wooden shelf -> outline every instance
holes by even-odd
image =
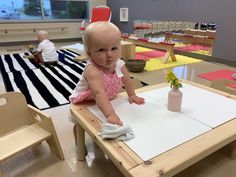
[[[0,27],[0,33],[4,32],[5,34],[9,34],[11,32],[16,32],[18,33],[19,31],[30,32],[36,33],[37,31],[44,30],[55,30],[53,29],[57,30],[64,31],[69,27],[63,26],[49,26],[45,27],[26,27],[14,28],[10,27],[4,28]]]

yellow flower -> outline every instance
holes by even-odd
[[[167,83],[170,83],[170,87],[173,88],[178,89],[183,86],[182,85],[180,82],[180,81],[172,71],[171,71],[169,72],[168,72],[166,77],[167,81]]]

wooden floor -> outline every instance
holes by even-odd
[[[119,171],[106,156],[91,140],[89,136],[86,137],[86,145],[88,152],[86,160],[81,162],[76,159],[75,145],[72,132],[73,124],[68,119],[69,109],[70,105],[67,105],[45,110],[46,113],[52,116],[55,127],[65,156],[65,160],[61,161],[49,153],[49,149],[45,143],[40,144],[34,148],[18,155],[8,160],[2,164],[3,174],[6,177],[121,177],[123,176]],[[225,147],[178,174],[174,177],[236,177],[236,160],[231,160],[227,155],[227,147]],[[192,81],[209,86],[211,82],[197,77],[198,74],[222,69],[227,69],[236,70],[236,69],[225,65],[206,62],[202,62],[193,64],[177,67],[173,70],[178,76],[184,79]],[[167,69],[161,70],[151,72],[135,73],[130,73],[130,75],[149,84],[154,84],[164,82]],[[0,92],[5,92],[4,85],[0,76]]]

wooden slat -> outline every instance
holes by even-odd
[[[36,124],[32,124],[32,125],[27,126],[9,134],[0,138],[0,162],[8,158],[9,158],[19,152],[40,142],[46,139],[51,136],[51,133],[43,129],[37,125]]]
[[[15,32],[19,33],[19,31],[24,32],[22,31],[26,32],[31,31],[29,32],[34,32],[34,33],[41,30],[52,30],[56,29],[54,30],[60,29],[58,30],[63,31],[69,27],[63,26],[48,26],[46,27],[22,27],[18,28],[14,27],[9,27],[3,28],[5,27],[0,27],[0,31],[2,31],[6,34],[8,34],[10,32]]]

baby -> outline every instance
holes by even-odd
[[[90,100],[95,100],[98,107],[107,119],[108,122],[113,124],[122,125],[122,120],[118,116],[112,106],[110,102],[117,94],[119,92],[122,85],[123,84],[129,98],[129,103],[144,104],[144,99],[136,95],[133,87],[131,81],[129,74],[125,66],[125,62],[120,59],[121,53],[120,35],[120,30],[113,23],[109,22],[95,22],[86,27],[84,38],[84,47],[85,51],[89,58],[81,78],[69,99],[74,104]]]
[[[38,41],[40,42],[37,49],[31,54],[33,55],[25,56],[23,57],[28,58],[32,58],[36,60],[36,62],[46,64],[52,64],[57,63],[58,57],[58,56],[54,43],[49,40],[49,36],[48,32],[44,31],[39,31],[37,37],[38,37]]]

